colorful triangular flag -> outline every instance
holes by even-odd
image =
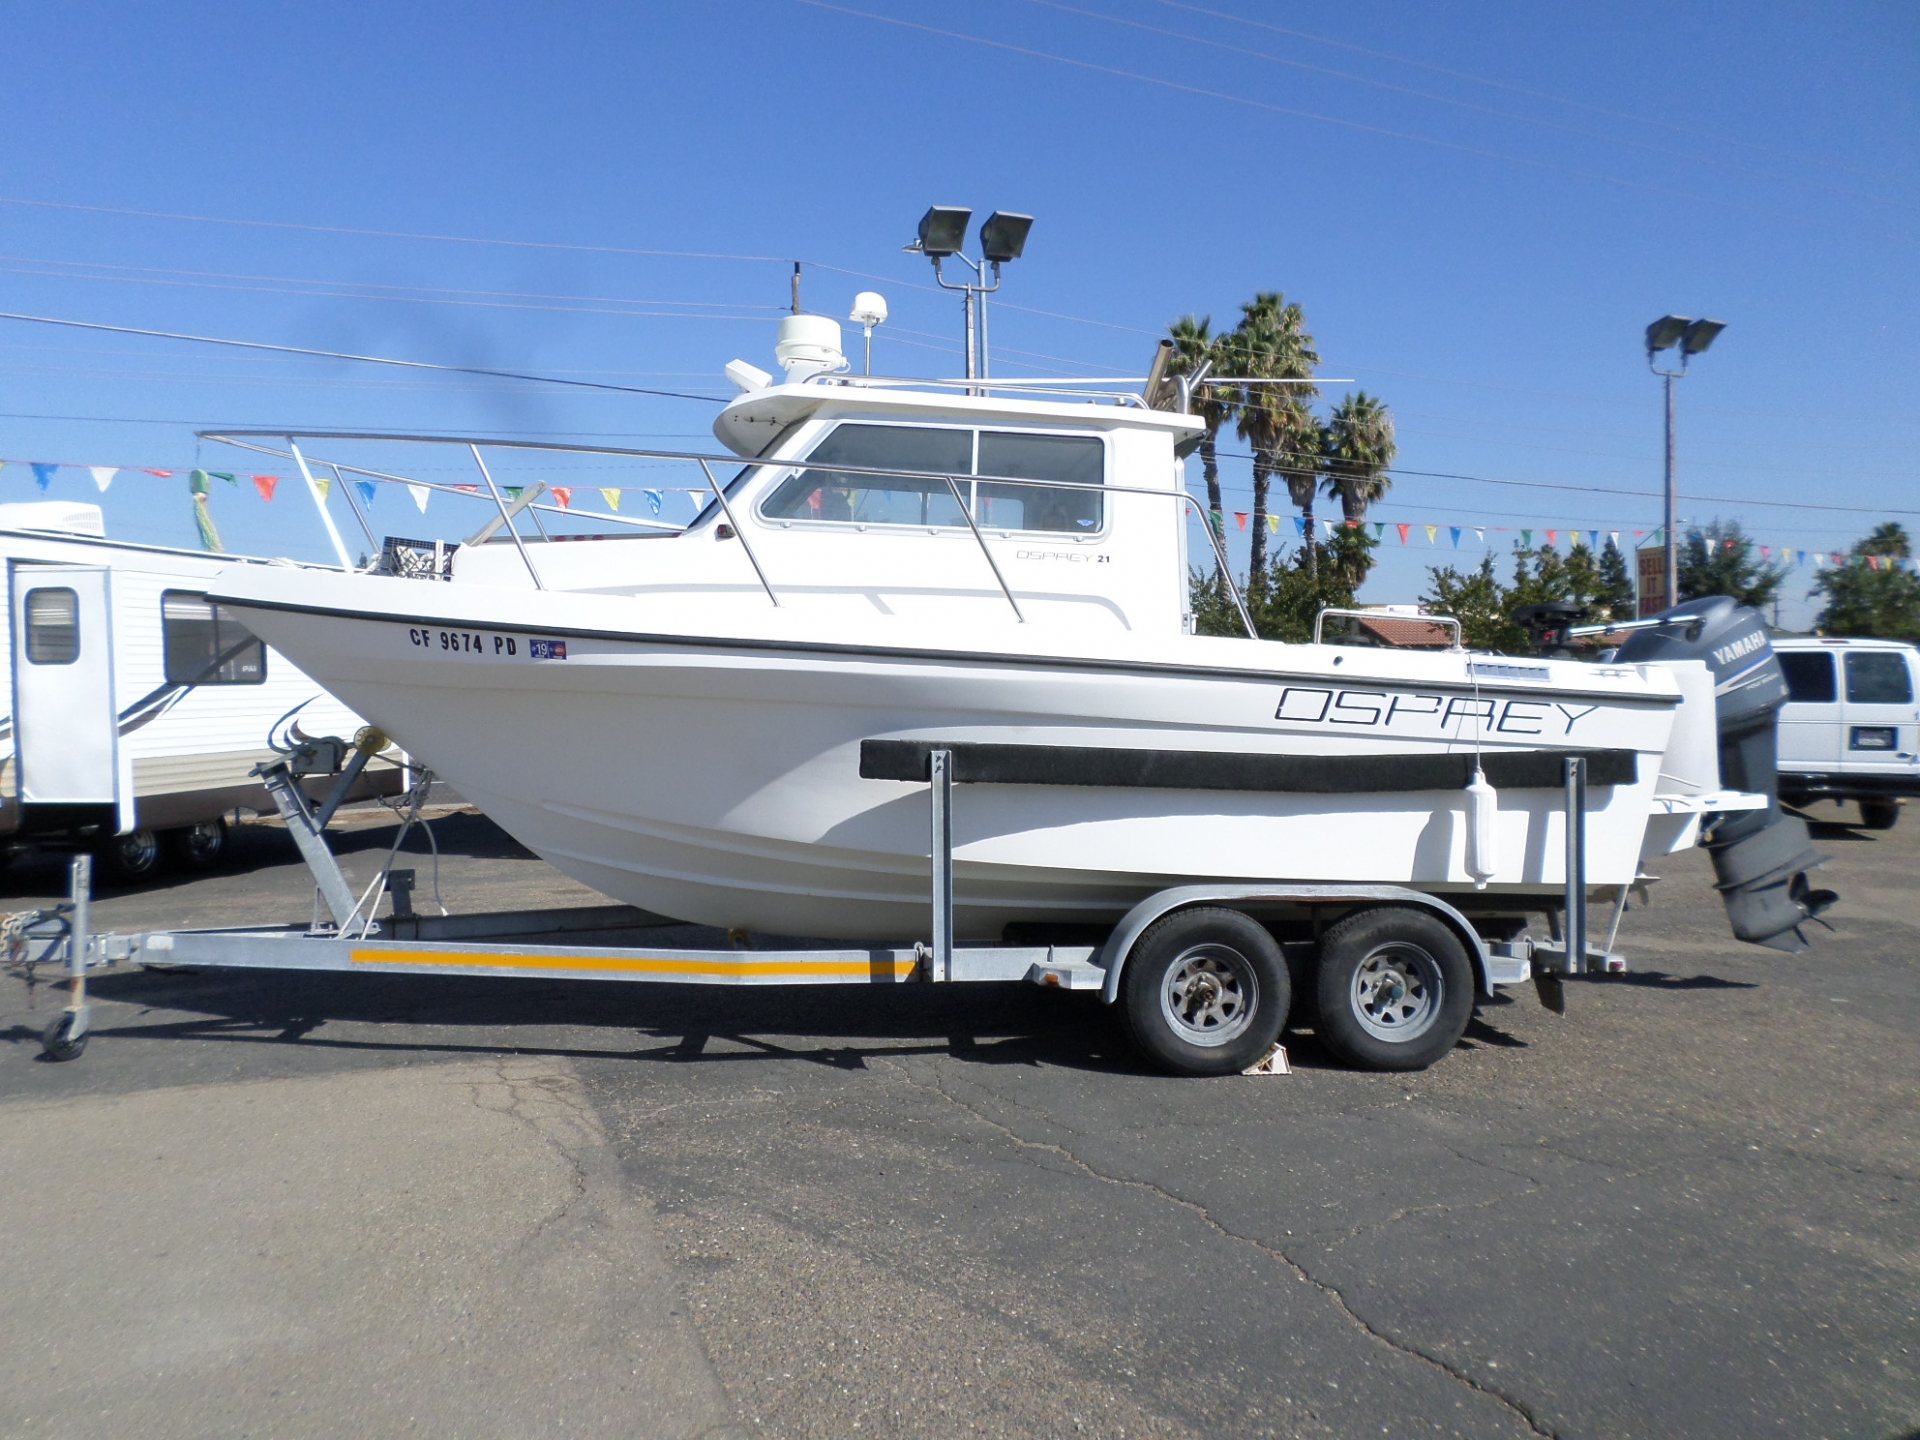
[[[1549,528],[1544,531],[1547,538],[1547,546],[1550,548],[1556,544],[1557,532],[1554,528]]]
[[[355,492],[369,509],[373,506],[377,487],[375,481],[360,479],[351,482]]]
[[[1297,538],[1304,539],[1306,531],[1306,522],[1304,516],[1294,516],[1292,518],[1296,531]]]
[[[89,466],[89,472],[99,492],[106,493],[118,471],[118,467],[98,466]]]
[[[1407,543],[1410,525],[1404,522],[1397,522],[1396,527],[1401,545],[1406,545]]]
[[[570,507],[572,487],[549,486],[549,491],[554,497],[561,508],[566,509]]]
[[[1237,526],[1242,532],[1246,530],[1249,517],[1249,512],[1233,512]]]
[[[55,472],[61,467],[56,463],[29,462],[30,468],[41,491],[47,491]]]
[[[256,474],[251,476],[253,484],[263,501],[268,503],[272,501],[279,477],[271,474]]]
[[[1449,528],[1453,548],[1458,549],[1462,535],[1462,528],[1457,526],[1453,526]]]
[[[619,488],[600,488],[600,493],[609,510],[617,513],[620,507],[621,492]],[[1191,514],[1191,505],[1187,510]]]
[[[431,491],[427,485],[419,483],[408,483],[407,489],[419,512],[425,514],[428,507]]]
[[[1532,530],[1522,528],[1521,533],[1524,547],[1532,549]]]
[[[1430,547],[1436,545],[1437,526],[1430,524],[1423,525]]]

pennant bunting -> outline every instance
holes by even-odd
[[[221,554],[224,548],[208,510],[208,472],[195,468],[189,475],[189,486],[194,512],[194,517],[202,550]]]
[[[1459,547],[1462,535],[1462,528],[1457,526],[1449,527],[1453,548],[1458,549]]]
[[[1306,522],[1304,516],[1294,516],[1292,519],[1296,532],[1297,538],[1304,539],[1306,532]]]
[[[1524,547],[1532,549],[1532,533],[1531,529],[1522,529],[1521,532]]]
[[[1266,517],[1269,532],[1277,534],[1279,529],[1279,516],[1269,513]]]
[[[1332,540],[1335,529],[1334,523],[1330,520],[1324,520],[1319,521],[1323,528],[1324,539],[1329,542]]]
[[[1249,517],[1249,512],[1233,512],[1238,528],[1242,531],[1246,530]]]
[[[1403,546],[1407,544],[1410,527],[1408,523],[1401,522],[1396,524],[1400,544]]]
[[[271,502],[279,479],[278,475],[266,474],[256,474],[251,476],[252,482],[263,502]]]
[[[457,491],[469,494],[478,494],[479,488],[476,484],[454,484],[452,488]]]
[[[617,488],[603,488],[599,491],[610,512],[618,512],[620,507],[621,491]],[[1186,509],[1189,515],[1194,512],[1190,504]]]
[[[549,493],[553,495],[561,509],[569,509],[573,487],[550,486]]]
[[[350,482],[353,489],[368,509],[372,508],[377,487],[374,481],[362,479]]]
[[[313,476],[313,484],[323,501],[329,497],[332,482],[332,478],[327,476]]]
[[[1382,521],[1373,522],[1374,537],[1377,541],[1383,538],[1386,522]]]
[[[56,463],[29,462],[30,468],[41,491],[46,493],[56,471],[61,467]]]
[[[659,490],[648,489],[642,492],[649,507],[652,516],[657,519],[661,515],[663,496]],[[699,503],[699,492],[689,492],[694,499],[696,507]],[[1216,528],[1218,528],[1217,519],[1217,512],[1215,512]]]
[[[407,488],[411,497],[416,505],[418,511],[422,514],[426,513],[432,492],[427,485],[418,483],[408,483]]]
[[[1617,550],[1619,546],[1620,532],[1609,532],[1609,540],[1611,547]]]
[[[1556,545],[1557,533],[1554,528],[1549,528],[1544,531],[1547,538],[1547,546],[1550,548]]]
[[[1485,529],[1480,527],[1474,527],[1476,535],[1480,544],[1484,547],[1485,541]]]
[[[100,466],[89,466],[89,472],[99,492],[103,494],[107,491],[118,472],[118,467]]]
[[[520,486],[507,486],[501,487],[505,496],[510,502],[518,501],[525,488]]]
[[[1590,548],[1596,551],[1599,550],[1599,530],[1588,530]]]
[[[1436,544],[1437,526],[1430,524],[1423,526],[1430,548]]]

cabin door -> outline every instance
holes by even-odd
[[[15,747],[21,805],[118,807],[121,799],[112,645],[110,572],[102,567],[15,562],[9,568]]]

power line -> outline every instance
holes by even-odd
[[[700,401],[706,403],[725,403],[718,397],[519,372],[375,356],[123,326],[1,311],[0,319],[78,329],[175,340],[258,351],[300,355],[409,368],[542,383],[593,390]]]
[[[1512,155],[1438,138],[1294,108],[995,39],[964,33],[820,0],[794,0],[798,4],[1133,81],[1165,89],[1286,116],[1324,123],[1386,138],[1396,139],[1673,198],[1789,221],[1801,221],[1807,217],[1752,206],[1529,157]]]
[[[1814,155],[1801,154],[1794,151],[1697,128],[1623,110],[1611,110],[1602,105],[1592,105],[1582,100],[1572,100],[1548,90],[1535,90],[1503,80],[1497,80],[1421,60],[1415,60],[1383,50],[1374,50],[1347,40],[1335,40],[1323,35],[1311,35],[1303,30],[1295,30],[1224,10],[1210,10],[1203,6],[1190,4],[1183,0],[1153,0],[1156,4],[1242,25],[1310,42],[1316,45],[1325,45],[1420,70],[1517,95],[1524,95],[1533,100],[1544,100],[1612,120],[1625,120],[1637,125],[1648,125],[1660,130],[1669,130],[1678,135],[1691,135],[1723,145],[1736,145],[1807,165],[1819,165],[1836,170],[1844,170],[1871,180],[1890,180],[1905,183],[1913,177],[1886,174]]]

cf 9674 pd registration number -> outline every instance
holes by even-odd
[[[489,632],[474,632],[423,626],[411,626],[406,630],[411,646],[435,651],[477,656],[518,657],[523,655],[536,660],[562,660],[566,658],[566,642],[561,640],[521,637]]]

